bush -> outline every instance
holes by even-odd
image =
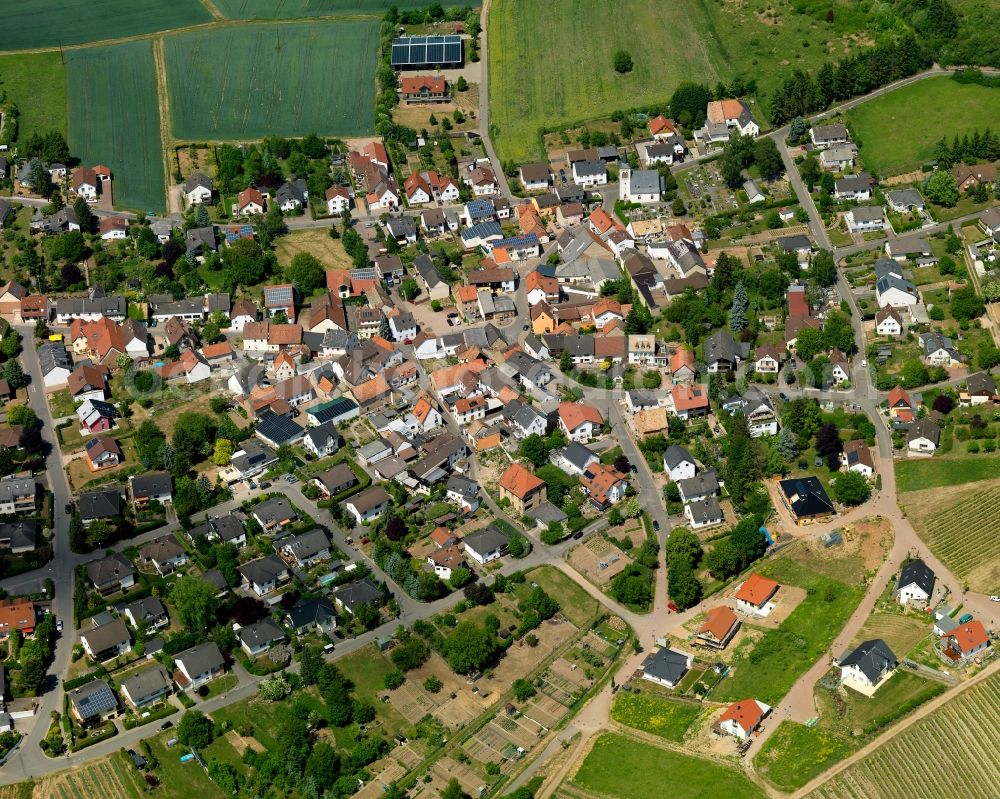
[[[392,690],[401,686],[405,681],[405,677],[402,672],[397,670],[386,674],[384,678],[384,687],[389,690]]]
[[[437,677],[432,675],[426,679],[423,684],[424,689],[433,694],[440,692],[443,687],[442,681]]]

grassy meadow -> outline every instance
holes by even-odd
[[[755,78],[764,97],[793,70],[815,68],[825,60],[839,58],[863,43],[868,13],[846,0],[748,0],[738,3],[715,3],[705,0],[652,3],[642,0],[603,3],[596,0],[554,0],[545,4],[529,0],[494,0],[490,8],[489,39],[491,121],[498,132],[495,141],[502,159],[522,161],[538,158],[538,129],[609,116],[615,110],[667,102],[679,82],[691,79],[713,84],[740,74]],[[613,54],[621,48],[630,52],[635,68],[628,75],[619,75],[612,67]],[[824,21],[829,8],[835,9],[833,22]],[[763,120],[767,115],[758,107],[757,114]]]
[[[164,159],[161,143],[155,69],[151,41],[142,40],[111,46],[75,50],[67,53],[69,110],[69,145],[71,153],[84,164],[107,164],[114,175],[113,189],[115,205],[142,210],[162,210],[165,204]]]
[[[315,16],[363,14],[382,15],[391,5],[402,11],[419,8],[424,8],[429,4],[424,0],[269,0],[265,2],[258,0],[214,0],[214,4],[225,17],[231,19],[279,19]],[[444,6],[459,5],[455,3],[444,2]],[[474,7],[479,3],[467,3]]]
[[[36,48],[53,48],[152,33],[211,21],[212,16],[199,0],[127,0],[90,0],[84,6],[77,0],[24,0],[3,3],[3,33],[0,37],[0,50],[22,50]]]
[[[56,130],[66,136],[67,126],[67,78],[60,54],[56,52],[0,56],[0,89],[19,106],[19,137],[23,139],[30,132]]]
[[[182,140],[246,140],[274,134],[296,136],[314,132],[324,135],[363,135],[372,131],[374,123],[374,79],[379,22],[374,19],[229,27],[169,36],[165,40],[168,85],[173,136]]]
[[[974,457],[921,459],[900,460],[896,465],[897,490],[901,493],[925,490],[931,488],[960,485],[1000,477],[1000,455],[979,455]]]
[[[932,159],[935,145],[944,135],[950,143],[955,135],[962,136],[989,127],[1000,118],[1000,89],[971,84],[961,84],[947,76],[919,81],[860,105],[848,113],[848,125],[854,137],[860,144],[863,166],[870,171],[884,176],[909,171]],[[938,124],[927,126],[926,121],[931,109]]]
[[[621,799],[660,799],[664,794],[664,787],[668,785],[670,799],[713,799],[724,796],[728,799],[760,799],[765,795],[741,773],[731,768],[719,765],[710,760],[663,749],[616,734],[604,734],[596,740],[590,752],[572,779],[572,783],[593,794]]]

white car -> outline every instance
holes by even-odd
[[[867,360],[862,358],[861,365],[863,368],[867,368]]]
[[[63,622],[61,619],[57,619],[56,624],[56,628],[57,632],[62,632],[63,628]]]
[[[996,595],[991,595],[990,599],[994,602],[1000,602],[1000,596]]]

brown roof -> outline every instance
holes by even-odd
[[[431,553],[429,557],[433,560],[436,565],[447,567],[453,569],[464,566],[463,548],[457,546],[449,546],[437,550]]]
[[[260,191],[252,187],[248,187],[248,188],[239,193],[237,207],[241,209],[252,202],[257,204],[263,208],[264,200]]]
[[[302,326],[299,324],[270,324],[268,336],[268,342],[272,344],[283,345],[301,344],[302,336]]]
[[[256,320],[257,312],[257,307],[250,299],[240,299],[233,304],[230,317],[233,318],[243,315],[251,316]]]
[[[446,81],[444,76],[414,75],[416,76],[402,76],[400,80],[402,94],[418,94],[425,90],[430,93],[435,94],[445,93],[446,88]]]
[[[705,387],[698,385],[677,385],[672,388],[671,393],[674,403],[675,409],[679,411],[695,410],[709,407],[709,397]]]
[[[850,441],[843,445],[843,451],[846,456],[856,452],[858,462],[874,470],[874,463],[871,455],[871,451],[866,441],[858,439]]]
[[[720,641],[724,640],[732,628],[738,621],[736,614],[728,606],[720,605],[708,611],[704,622],[697,632],[698,635],[710,634],[715,640]]]
[[[499,485],[512,494],[522,500],[534,491],[545,487],[545,483],[521,465],[515,463],[510,465],[501,477]]]
[[[779,583],[754,572],[742,585],[735,595],[736,599],[744,601],[759,607],[763,605],[779,588]]]
[[[35,611],[33,602],[25,599],[10,599],[0,602],[0,634],[9,635],[12,630],[31,631],[35,626]]]
[[[86,448],[85,452],[88,459],[93,462],[101,455],[107,453],[115,454],[121,461],[123,454],[115,439],[108,437],[97,437],[92,440],[97,442]]]
[[[202,348],[202,353],[205,358],[208,359],[231,355],[233,351],[231,346],[228,341],[223,341],[216,344],[207,345]]]
[[[907,392],[899,384],[889,391],[888,396],[888,403],[889,409],[898,406],[912,408],[912,402]]]
[[[608,499],[608,494],[613,486],[624,480],[626,476],[617,470],[612,465],[599,463],[590,464],[580,479],[582,486],[587,489],[591,498],[600,504],[605,504]]]
[[[105,379],[108,374],[108,369],[102,366],[80,365],[67,377],[67,384],[72,397],[82,392],[105,387]]]

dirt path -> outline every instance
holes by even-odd
[[[164,40],[161,36],[153,41],[154,64],[157,88],[157,101],[159,114],[161,143],[161,157],[164,174],[164,184],[167,188],[167,213],[179,213],[183,209],[174,206],[179,202],[179,194],[173,190],[174,184],[171,163],[171,154],[172,144],[170,120],[170,104],[167,77]]]
[[[222,20],[226,19],[225,17],[212,0],[199,0],[212,16],[215,20]]]
[[[974,677],[926,703],[906,718],[904,723],[895,723],[890,729],[856,752],[804,786],[792,795],[792,799],[800,799],[875,750],[920,719],[925,717],[970,688],[989,678],[1000,669],[1000,661],[995,661]]]

